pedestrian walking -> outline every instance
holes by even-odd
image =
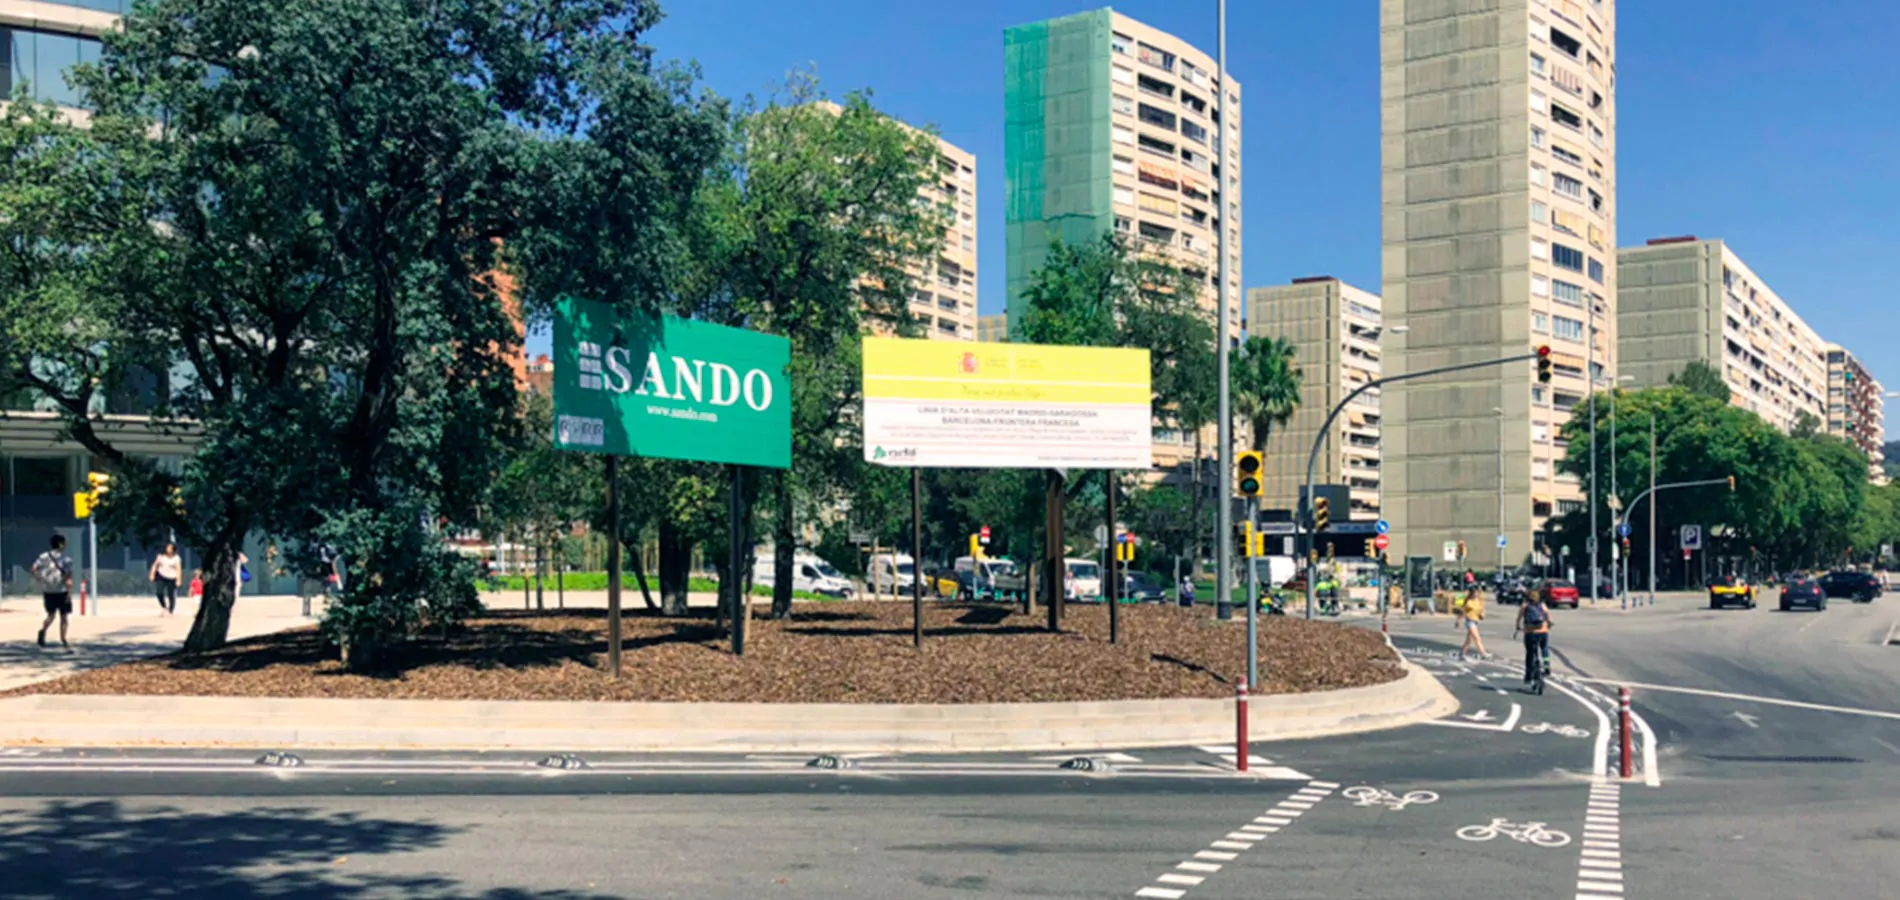
[[[1478,658],[1484,658],[1488,656],[1483,644],[1478,625],[1483,621],[1485,612],[1485,602],[1481,592],[1474,588],[1465,595],[1459,617],[1458,626],[1464,635],[1460,653],[1461,658],[1467,658],[1469,652],[1475,648]]]
[[[167,543],[162,551],[154,560],[150,570],[149,577],[154,586],[159,607],[165,615],[175,614],[176,600],[182,573],[182,560],[174,543]]]
[[[202,569],[195,569],[193,577],[189,585],[189,596],[195,599],[202,598],[204,585],[202,575]]]
[[[1184,576],[1177,594],[1177,600],[1179,607],[1190,608],[1195,605],[1195,589],[1191,576]]]
[[[233,597],[234,602],[242,593],[243,585],[251,580],[251,574],[248,569],[248,556],[241,550],[238,555],[237,563],[234,574]]]
[[[42,592],[46,618],[38,632],[37,642],[40,647],[46,646],[47,632],[57,617],[59,626],[59,636],[61,647],[71,649],[68,640],[68,621],[72,611],[71,596],[74,562],[64,551],[66,540],[63,535],[53,534],[50,540],[50,548],[34,560],[31,571]]]

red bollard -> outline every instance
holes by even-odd
[[[1236,767],[1239,772],[1248,772],[1249,755],[1248,746],[1249,736],[1248,713],[1248,687],[1244,677],[1237,682],[1236,696],[1237,731],[1236,736]]]
[[[79,594],[79,605],[78,614],[82,616],[87,615],[87,586],[86,581],[82,579],[79,583],[80,587]]]
[[[1633,740],[1631,730],[1631,696],[1629,687],[1621,687],[1620,692],[1620,714],[1619,718],[1621,754],[1620,772],[1623,779],[1632,778],[1633,766]]]

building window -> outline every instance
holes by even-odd
[[[1530,182],[1535,185],[1542,186],[1548,184],[1548,171],[1544,166],[1533,164],[1530,170]]]
[[[1584,337],[1584,323],[1580,320],[1571,319],[1561,316],[1554,316],[1553,321],[1552,334],[1557,338],[1580,343]]]
[[[1532,315],[1533,330],[1538,333],[1549,333],[1549,316],[1541,312],[1534,312]]]
[[[1556,300],[1575,307],[1582,308],[1584,300],[1584,289],[1579,285],[1560,280],[1553,281],[1552,295]]]
[[[1544,74],[1546,71],[1546,61],[1544,57],[1533,52],[1530,56],[1530,70],[1536,74]]]
[[[1544,111],[1548,102],[1547,96],[1542,91],[1535,89],[1531,89],[1529,93],[1529,98],[1528,105],[1531,110],[1536,111]]]
[[[99,40],[20,29],[0,28],[0,100],[7,99],[24,84],[31,99],[50,102],[67,107],[81,106],[80,91],[67,85],[64,75],[76,65],[98,63],[101,56],[102,44]]]
[[[961,236],[961,245],[963,250],[970,251],[974,249],[973,239],[967,235]]]
[[[1530,217],[1532,222],[1541,223],[1547,222],[1549,218],[1549,208],[1547,204],[1542,201],[1534,200],[1531,203],[1531,215]]]
[[[1605,268],[1602,262],[1594,258],[1588,259],[1587,269],[1588,277],[1598,284],[1603,284],[1606,275]]]
[[[1550,290],[1550,279],[1543,275],[1533,274],[1531,278],[1531,292],[1533,296],[1544,297],[1549,296]]]
[[[1117,186],[1113,190],[1113,199],[1116,204],[1123,205],[1135,205],[1134,193],[1132,189]]]
[[[1126,158],[1115,156],[1112,163],[1113,171],[1120,174],[1134,175],[1136,171],[1135,164],[1133,160]]]
[[[1123,126],[1117,125],[1112,127],[1112,139],[1115,143],[1128,144],[1132,144],[1136,143],[1134,131],[1130,128]]]
[[[1552,178],[1552,188],[1558,194],[1580,200],[1584,197],[1584,187],[1582,181],[1559,172],[1554,174]]]
[[[1206,128],[1194,122],[1182,119],[1180,123],[1180,133],[1187,138],[1203,145],[1207,143],[1208,132]]]
[[[1175,130],[1177,118],[1173,113],[1143,103],[1138,106],[1137,116],[1142,122],[1169,130],[1171,132]]]
[[[1554,141],[1551,145],[1551,154],[1558,159],[1580,167],[1583,165],[1583,156],[1573,148],[1559,141]]]
[[[1593,124],[1589,125],[1589,138],[1592,144],[1600,149],[1605,149],[1605,133]]]
[[[1112,79],[1117,83],[1130,86],[1135,85],[1135,76],[1133,71],[1119,66],[1114,66],[1112,69]]]
[[[1549,260],[1549,246],[1547,242],[1540,238],[1533,238],[1531,241],[1531,254],[1532,259],[1545,260]]]
[[[1545,129],[1535,126],[1531,126],[1531,146],[1535,148],[1542,148],[1547,146],[1547,133]]]
[[[1116,33],[1112,33],[1111,38],[1111,47],[1113,52],[1122,55],[1130,55],[1132,41],[1129,37]]]
[[[1132,115],[1135,110],[1135,104],[1132,98],[1126,97],[1118,94],[1113,96],[1112,108],[1115,113]]]
[[[1552,47],[1574,59],[1579,58],[1582,51],[1582,42],[1553,26],[1549,30],[1549,42]]]
[[[1580,272],[1584,271],[1586,257],[1583,251],[1561,244],[1552,244],[1552,260],[1554,265],[1573,271]]]
[[[1559,104],[1553,102],[1549,106],[1549,113],[1553,121],[1574,129],[1581,129],[1585,122],[1580,115]]]

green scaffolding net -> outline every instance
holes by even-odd
[[[1111,11],[1104,9],[1009,28],[1005,34],[1006,82],[1005,148],[1007,309],[1012,335],[1023,312],[1022,293],[1032,273],[1041,267],[1055,239],[1073,244],[1090,242],[1113,227],[1112,192]]]

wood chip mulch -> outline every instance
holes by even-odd
[[[924,648],[913,649],[909,603],[857,602],[799,606],[788,621],[753,620],[745,658],[732,657],[725,636],[709,618],[666,619],[641,610],[624,618],[625,678],[607,678],[605,611],[488,613],[451,636],[421,636],[390,658],[391,669],[376,675],[349,674],[312,628],[238,641],[212,654],[167,656],[95,670],[11,692],[15,694],[93,694],[487,700],[937,703],[1030,702],[1232,696],[1234,678],[1244,673],[1244,625],[1216,622],[1206,609],[1124,605],[1121,644],[1108,644],[1107,611],[1098,606],[1068,608],[1062,635],[1046,632],[1044,616],[994,604],[928,603]],[[1261,617],[1260,654],[1264,682],[1253,693],[1305,692],[1371,685],[1400,678],[1396,657],[1372,630],[1279,617]]]

